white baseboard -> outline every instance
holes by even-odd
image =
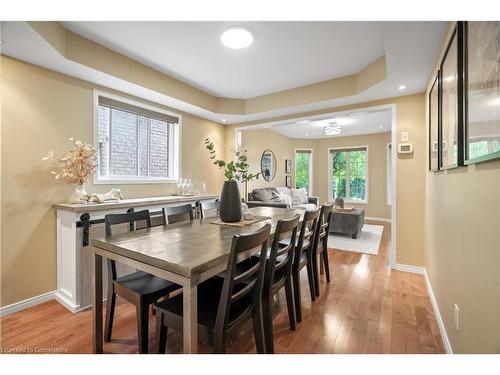
[[[431,284],[425,269],[424,270],[424,276],[427,288],[428,293],[436,318],[442,339],[445,350],[447,354],[453,354],[453,351],[447,335],[443,320],[442,321],[441,315],[439,311],[438,305],[433,292]]]
[[[396,265],[392,268],[399,271],[414,273],[419,274],[425,275],[425,268],[411,265],[402,264],[396,263]]]
[[[376,217],[365,217],[365,220],[368,220],[377,221],[391,223],[391,219]]]
[[[17,302],[13,304],[0,308],[0,316],[6,316],[13,313],[17,312],[53,299],[55,298],[56,291],[52,291],[21,301]]]

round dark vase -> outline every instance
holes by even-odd
[[[222,189],[220,201],[220,219],[224,222],[236,222],[241,220],[242,216],[242,212],[241,199],[238,184],[236,181],[225,181]]]

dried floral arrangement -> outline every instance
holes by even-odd
[[[86,183],[96,171],[98,165],[96,149],[92,145],[84,143],[73,138],[68,138],[73,144],[72,148],[59,158],[56,158],[53,151],[49,151],[48,155],[42,158],[45,160],[53,160],[59,171],[50,171],[54,176],[56,180],[60,179],[67,183],[77,185],[82,185]]]

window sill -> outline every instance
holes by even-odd
[[[367,205],[368,203],[368,201],[367,200],[363,201],[351,200],[344,200],[345,203],[354,204],[362,204]]]

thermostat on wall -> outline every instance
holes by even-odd
[[[413,144],[409,143],[401,143],[399,144],[398,145],[398,154],[409,154],[413,153]]]

